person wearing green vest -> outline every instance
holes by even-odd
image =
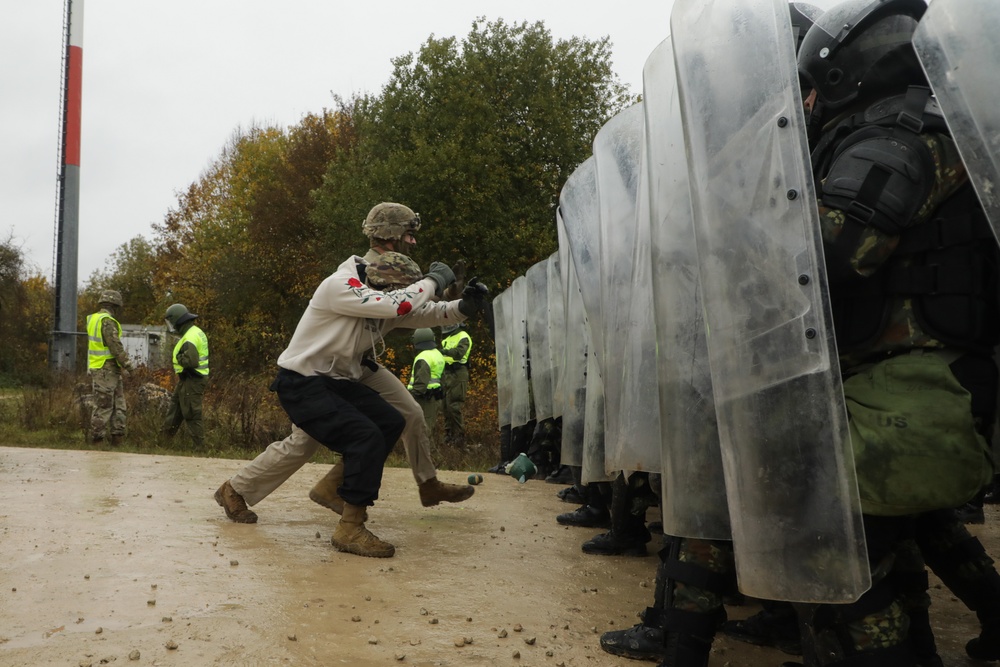
[[[469,380],[468,363],[472,347],[472,339],[469,333],[460,327],[460,323],[441,327],[442,335],[447,336],[442,340],[441,348],[447,364],[443,378],[443,409],[445,420],[445,441],[459,448],[465,448],[465,435],[463,411]]]
[[[422,409],[429,437],[434,441],[434,432],[443,397],[442,379],[446,366],[446,358],[437,348],[433,331],[428,328],[415,329],[412,335],[412,344],[417,353],[413,363],[407,388]]]
[[[174,369],[178,376],[178,382],[172,395],[171,403],[163,425],[163,431],[171,438],[179,429],[182,422],[186,422],[188,431],[192,438],[195,450],[200,451],[204,450],[204,431],[202,406],[204,392],[208,382],[209,368],[209,351],[207,335],[193,323],[198,316],[192,313],[182,304],[174,304],[167,309],[165,319],[171,332],[178,333],[180,337],[173,350],[172,359]]]
[[[88,372],[91,376],[93,393],[95,403],[90,424],[90,441],[96,444],[104,441],[109,429],[112,447],[123,443],[127,424],[127,408],[124,395],[123,379],[133,367],[121,341],[121,326],[117,320],[123,304],[121,294],[114,290],[103,290],[99,298],[99,310],[87,317],[86,324],[88,339]]]

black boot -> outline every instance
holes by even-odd
[[[580,486],[574,485],[565,488],[561,490],[556,494],[558,498],[564,502],[581,505],[586,503],[585,491]]]
[[[610,513],[600,487],[601,483],[589,483],[584,489],[586,496],[586,504],[574,511],[558,515],[556,519],[559,524],[583,527],[610,527]]]
[[[719,628],[722,633],[734,639],[761,646],[771,646],[791,655],[802,655],[802,647],[797,616],[791,604],[783,602],[763,601],[761,611],[743,620],[728,621]]]
[[[645,621],[628,629],[606,632],[601,635],[600,645],[603,650],[611,654],[638,660],[658,661],[663,659],[665,652],[663,641],[663,632],[661,628],[649,626]]]
[[[646,545],[652,538],[645,524],[644,516],[638,516],[632,512],[633,493],[631,488],[625,480],[622,474],[612,483],[611,520],[611,530],[607,533],[596,536],[582,545],[583,553],[598,555],[610,555],[647,556]]]

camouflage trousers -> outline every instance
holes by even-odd
[[[181,377],[172,395],[170,405],[163,426],[163,431],[172,437],[179,429],[182,423],[186,423],[187,429],[191,437],[196,450],[204,450],[204,431],[202,406],[204,393],[208,382],[207,378]]]
[[[443,411],[444,415],[446,432],[448,437],[464,442],[465,435],[463,411],[469,380],[468,370],[464,365],[454,370],[446,370],[442,379],[444,391]]]
[[[102,368],[90,370],[94,400],[94,407],[91,418],[90,429],[90,436],[92,441],[103,440],[109,433],[113,436],[125,436],[127,426],[126,405],[120,371],[118,367],[112,363],[106,363]]]

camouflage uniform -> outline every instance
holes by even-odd
[[[103,308],[98,313],[106,313],[113,317],[105,318],[101,324],[101,335],[114,360],[106,362],[100,369],[90,369],[94,399],[94,407],[91,418],[90,433],[92,442],[103,441],[110,431],[112,439],[124,437],[127,429],[127,410],[121,373],[122,369],[131,370],[132,366],[118,333],[118,327],[110,310]]]

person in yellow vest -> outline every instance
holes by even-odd
[[[88,372],[91,377],[95,403],[90,426],[90,439],[92,443],[102,443],[110,430],[111,446],[118,446],[123,442],[127,425],[126,405],[123,386],[123,379],[133,367],[121,341],[121,326],[117,320],[123,306],[121,294],[114,290],[103,290],[100,295],[98,305],[101,309],[87,317],[86,324],[88,339]]]
[[[434,432],[443,397],[442,378],[446,365],[446,359],[437,348],[433,331],[428,328],[415,329],[412,335],[412,344],[417,353],[413,363],[407,388],[422,409],[429,436],[434,442]]]
[[[171,331],[181,335],[172,352],[173,367],[178,376],[178,382],[172,395],[171,403],[162,429],[171,438],[179,429],[182,422],[186,422],[188,431],[192,438],[195,450],[204,451],[203,398],[209,375],[209,349],[207,335],[193,323],[198,316],[192,313],[182,304],[174,304],[167,309],[165,319]]]
[[[446,363],[443,379],[443,409],[445,421],[445,441],[461,449],[466,446],[463,411],[469,380],[468,363],[472,347],[472,337],[458,323],[441,327],[443,337],[441,347]]]

